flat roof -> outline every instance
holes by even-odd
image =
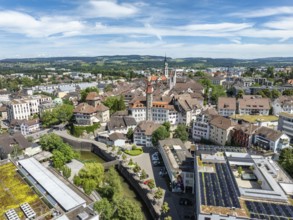
[[[44,188],[58,203],[58,204],[62,207],[67,211],[84,204],[87,202],[79,196],[52,173],[46,168],[38,162],[35,158],[32,157],[30,158],[18,161],[21,166]]]

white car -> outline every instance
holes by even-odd
[[[159,160],[159,155],[157,151],[156,153],[152,154],[151,158],[152,156],[152,160]]]

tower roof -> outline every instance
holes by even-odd
[[[153,92],[153,87],[150,81],[147,82],[147,86],[146,93],[148,94],[152,94]]]

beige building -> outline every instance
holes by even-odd
[[[239,99],[238,101],[239,105],[239,114],[242,115],[269,115],[270,107],[270,100],[267,98],[263,98],[252,96],[244,96],[243,99]]]
[[[218,110],[219,115],[226,117],[233,115],[236,113],[236,100],[235,98],[223,97],[219,97],[218,102],[217,110]]]
[[[230,120],[221,116],[215,118],[210,121],[210,141],[211,141],[222,146],[226,145],[227,143],[230,144],[231,142],[232,131],[234,127],[236,124]]]

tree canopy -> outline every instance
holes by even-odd
[[[58,106],[51,111],[46,111],[41,114],[41,120],[44,127],[49,127],[53,125],[62,123],[66,122],[70,120],[73,114],[73,109],[75,108],[71,105],[67,104],[63,104],[59,106]]]
[[[184,142],[188,140],[188,134],[186,125],[182,124],[179,124],[175,130],[174,133],[174,137],[177,138],[178,138]]]
[[[153,145],[157,146],[155,145],[157,145],[159,140],[163,140],[169,137],[170,136],[170,132],[168,132],[165,126],[160,126],[158,129],[153,132],[152,137],[152,141]]]
[[[111,114],[117,111],[125,110],[126,108],[124,100],[124,98],[121,94],[120,98],[119,96],[111,96],[107,97],[105,101],[102,103],[106,106],[109,107],[110,111]]]
[[[279,161],[280,165],[284,168],[291,177],[293,177],[293,148],[286,148],[282,150],[279,157]]]

